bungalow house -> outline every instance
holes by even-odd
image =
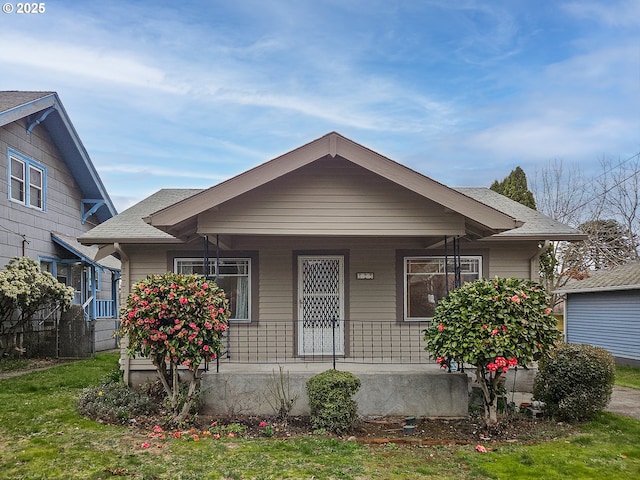
[[[311,362],[336,359],[342,365],[365,364],[405,366],[430,362],[421,338],[439,299],[458,284],[481,277],[512,276],[535,280],[538,274],[538,259],[546,240],[582,240],[583,234],[485,188],[450,188],[335,133],[331,133],[206,190],[161,190],[81,236],[80,243],[97,246],[105,254],[118,252],[122,261],[123,297],[134,282],[162,272],[201,273],[216,279],[230,299],[233,315],[219,369],[228,373],[234,364],[268,365],[297,363],[297,369],[309,368]],[[147,359],[122,357],[126,380],[133,382],[152,367]]]
[[[564,309],[565,327],[565,337],[568,342],[582,344],[589,344],[607,349],[614,357],[617,363],[635,366],[640,366],[640,261],[634,261],[608,270],[591,272],[590,276],[580,280],[572,280],[557,292],[565,295]]]
[[[93,227],[115,216],[116,211],[91,161],[56,92],[1,91],[0,96],[0,178],[4,180],[0,184],[0,269],[4,267],[12,257],[26,256],[38,261],[42,269],[51,273],[61,282],[73,287],[75,291],[74,303],[84,306],[87,317],[96,328],[94,349],[99,350],[117,347],[112,335],[117,321],[116,285],[120,271],[120,261],[112,256],[106,256],[98,262],[93,260],[98,248],[79,244],[76,239]]]

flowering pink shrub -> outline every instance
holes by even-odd
[[[523,365],[547,356],[559,338],[559,332],[548,304],[548,299],[543,287],[534,282],[512,278],[482,279],[467,283],[453,291],[438,304],[430,327],[425,332],[426,349],[436,357],[436,362],[445,367],[454,359],[460,364],[469,364],[476,367],[476,378],[484,396],[486,421],[491,424],[497,422],[497,394],[504,382],[504,374],[512,367]]]
[[[174,421],[181,421],[187,416],[196,393],[198,374],[198,369],[204,361],[215,359],[222,346],[222,338],[227,327],[230,314],[225,293],[215,284],[198,275],[184,275],[167,273],[162,275],[151,275],[134,285],[121,314],[120,336],[128,339],[127,350],[130,356],[139,355],[148,356],[155,365],[166,392],[171,399]],[[178,366],[186,367],[192,373],[188,396],[181,406],[179,391]]]

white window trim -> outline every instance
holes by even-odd
[[[433,317],[408,317],[408,301],[407,276],[408,274],[407,269],[408,261],[411,260],[438,259],[442,259],[449,258],[450,261],[453,261],[453,256],[446,257],[443,255],[414,255],[410,256],[405,256],[403,259],[403,307],[403,320],[406,322],[421,322],[430,321]],[[461,255],[459,259],[471,259],[478,260],[478,278],[482,278],[483,274],[482,273],[483,268],[482,257],[481,255]],[[451,271],[449,275],[453,276],[455,272]]]
[[[12,149],[8,149],[8,198],[10,201],[38,211],[46,211],[46,181],[47,177],[46,167],[19,153]],[[12,197],[11,182],[13,178],[11,171],[11,165],[12,161],[20,162],[23,168],[23,179],[21,180],[23,184],[24,196],[22,201]],[[41,194],[41,206],[31,204],[31,187],[37,188]],[[38,170],[41,175],[41,185],[32,185],[30,178],[32,170]]]
[[[251,276],[252,266],[251,264],[252,260],[250,257],[223,257],[219,258],[219,262],[239,261],[243,261],[247,262],[247,310],[248,318],[239,318],[241,319],[234,318],[229,320],[235,323],[251,323],[252,301],[252,280]],[[204,259],[201,257],[176,257],[174,260],[173,272],[178,272],[178,262],[191,262],[204,264]],[[215,269],[216,259],[210,257],[209,260],[211,267]],[[215,270],[208,276],[215,277]],[[233,276],[227,274],[228,277]],[[224,277],[225,275],[221,275],[219,276]],[[240,276],[238,275],[233,275],[234,276]]]

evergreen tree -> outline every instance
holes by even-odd
[[[496,180],[491,185],[490,189],[524,205],[535,210],[536,208],[535,200],[533,194],[528,188],[526,176],[525,172],[518,165],[501,183]]]

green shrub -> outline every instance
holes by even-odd
[[[357,416],[357,403],[351,398],[360,388],[361,382],[356,376],[349,372],[343,372],[332,369],[321,373],[309,379],[306,384],[310,407],[312,424],[315,429],[324,429],[339,434],[346,433],[352,426]]]
[[[144,416],[156,413],[159,408],[159,402],[143,391],[139,391],[129,388],[125,383],[121,382],[110,382],[84,389],[80,394],[77,405],[77,409],[80,414],[86,417],[103,423],[118,424],[126,424],[132,419],[138,416]]]
[[[574,422],[593,419],[597,413],[603,410],[609,402],[615,378],[615,363],[611,354],[605,349],[588,345],[568,344],[559,344],[550,358],[542,360],[539,365],[539,370],[534,382],[534,398],[546,404],[545,411],[559,420]]]

